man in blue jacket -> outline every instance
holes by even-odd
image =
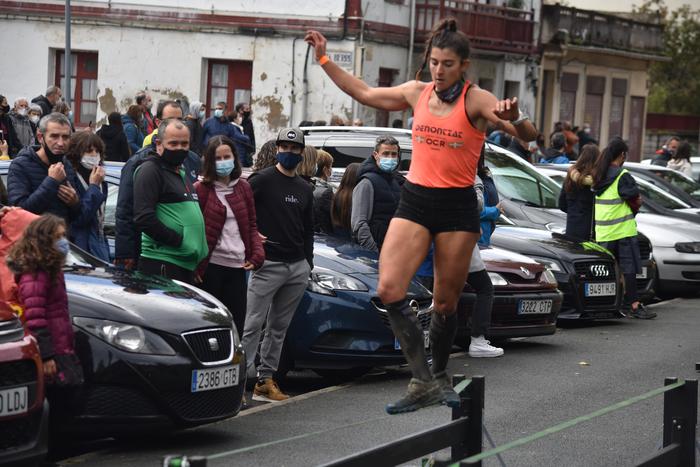
[[[63,164],[63,158],[68,149],[71,136],[70,122],[66,116],[60,113],[51,113],[40,120],[37,136],[39,146],[26,147],[13,159],[8,172],[8,201],[10,205],[18,206],[35,214],[51,213],[64,219],[68,224],[80,214],[80,200],[78,194],[68,181],[76,176],[70,164]]]
[[[226,115],[226,102],[220,102],[215,105],[214,116],[209,118],[205,123],[203,127],[203,135],[202,148],[206,147],[210,138],[220,135],[226,136],[233,140],[240,160],[244,160],[247,156],[248,150],[251,146],[251,139],[243,133],[237,126],[231,123]]]

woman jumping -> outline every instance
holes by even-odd
[[[412,160],[407,180],[403,187],[399,206],[390,224],[380,256],[379,297],[388,311],[390,321],[413,375],[405,397],[385,407],[389,414],[407,412],[438,403],[458,404],[445,370],[456,331],[456,306],[467,277],[472,250],[479,237],[479,214],[473,184],[485,129],[489,123],[525,141],[535,140],[537,132],[526,116],[519,112],[516,98],[499,101],[494,95],[463,80],[469,65],[469,41],[465,34],[459,31],[455,19],[445,19],[434,28],[427,42],[424,61],[416,77],[429,65],[432,82],[410,81],[398,86],[373,88],[332,62],[326,54],[326,39],[318,31],[309,31],[304,39],[315,49],[316,58],[326,73],[343,91],[362,104],[389,111],[400,111],[410,108],[414,111]],[[408,286],[426,256],[430,243],[434,241],[434,312],[430,334],[433,362],[432,373],[427,364],[423,334],[406,298]],[[443,375],[438,381],[432,374]]]

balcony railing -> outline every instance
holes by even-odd
[[[609,48],[630,51],[659,53],[663,52],[663,30],[660,25],[645,23],[612,15],[604,14],[589,10],[580,10],[559,5],[544,5],[542,12],[543,21],[546,25],[545,30],[552,34],[560,30],[568,31],[570,44]],[[543,41],[547,42],[549,38],[543,36]]]
[[[467,34],[473,47],[480,49],[486,49],[512,53],[531,54],[537,49],[533,35],[534,27],[533,11],[477,3],[460,0],[418,0],[416,4],[416,27],[417,31],[416,40],[421,42],[425,40],[429,32],[442,18],[453,17],[457,20],[460,30]]]

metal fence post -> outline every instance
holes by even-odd
[[[473,376],[469,385],[460,395],[461,402],[460,407],[452,408],[452,421],[464,417],[468,417],[468,428],[466,437],[462,443],[452,446],[451,454],[453,462],[482,452],[483,438],[483,416],[485,381],[484,376]],[[466,378],[462,375],[453,375],[453,384],[454,386]],[[473,465],[481,466],[481,461]]]
[[[663,447],[668,446],[674,442],[680,444],[680,454],[679,465],[690,467],[695,467],[695,445],[698,393],[697,380],[686,380],[683,386],[664,393],[663,434]],[[665,378],[665,385],[669,385],[677,382],[677,378]]]
[[[469,401],[468,395],[469,387],[459,394],[460,400],[460,406],[452,408],[452,414],[451,419],[454,421],[469,415],[469,409],[468,405]],[[452,445],[451,450],[451,458],[454,460],[458,460],[467,457],[467,448],[466,439],[463,439],[457,444]],[[465,375],[459,374],[455,374],[452,378],[452,385],[454,387],[466,379]]]

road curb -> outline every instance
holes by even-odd
[[[673,299],[652,304],[648,305],[644,305],[648,308],[654,308],[660,306],[666,305],[679,301],[683,300],[682,298],[678,297]]]

